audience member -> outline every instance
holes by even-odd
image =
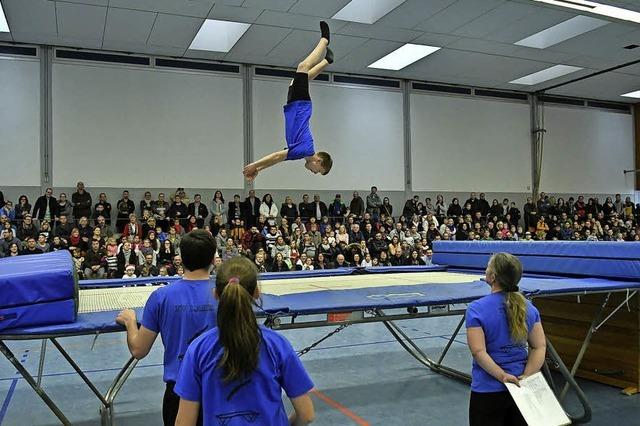
[[[80,181],[77,184],[76,188],[76,192],[72,194],[72,198],[71,202],[73,207],[73,216],[76,221],[82,217],[91,217],[91,213],[92,199],[90,193],[86,192],[84,183]]]

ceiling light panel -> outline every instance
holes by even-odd
[[[514,43],[517,45],[541,49],[554,45],[572,38],[608,24],[610,21],[579,15],[563,22],[532,35]]]
[[[435,52],[441,48],[439,47],[407,43],[399,48],[376,61],[368,66],[370,68],[393,70],[399,70]]]
[[[0,5],[0,32],[10,32],[3,8],[1,2]]]
[[[640,23],[640,13],[622,8],[585,0],[533,0],[535,1],[557,6],[568,8],[605,16],[617,19]]]
[[[352,0],[332,17],[334,19],[370,24],[374,23],[404,2],[406,0]]]
[[[190,45],[189,49],[194,50],[202,50],[220,52],[229,52],[232,48],[247,30],[251,24],[228,21],[206,19]]]
[[[512,84],[529,85],[534,85],[572,73],[580,70],[583,68],[574,66],[562,65],[556,65],[551,67],[522,77],[509,82]]]
[[[623,94],[619,96],[634,98],[640,98],[640,90],[636,91]]]

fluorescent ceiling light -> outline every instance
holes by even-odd
[[[582,69],[581,67],[577,67],[565,65],[556,65],[551,67],[537,72],[529,75],[527,75],[512,81],[510,83],[514,84],[529,85],[535,85],[539,83],[559,77],[564,75],[569,74]]]
[[[3,9],[1,2],[0,4],[0,32],[10,32],[6,18]]]
[[[368,66],[370,68],[393,70],[399,70],[423,58],[440,49],[440,47],[412,44],[407,43],[399,48],[376,61]]]
[[[331,18],[368,24],[372,24],[404,2],[406,0],[352,0]]]
[[[585,0],[533,0],[536,1],[541,2],[557,6],[569,8],[623,20],[640,23],[640,13],[622,8]]]
[[[189,49],[198,50],[203,50],[221,52],[228,52],[237,42],[247,30],[251,24],[235,22],[206,19],[190,45]]]
[[[623,94],[619,96],[634,98],[640,98],[640,90],[636,91]]]
[[[580,15],[546,29],[514,43],[513,44],[535,48],[543,49],[605,25],[609,23],[608,21]]]

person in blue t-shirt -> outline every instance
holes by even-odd
[[[203,333],[216,325],[216,315],[217,303],[212,293],[212,284],[209,278],[209,269],[216,252],[216,243],[211,234],[203,230],[193,230],[181,239],[180,246],[182,260],[185,270],[183,278],[153,292],[146,303],[140,327],[138,327],[135,311],[128,309],[121,312],[115,320],[127,328],[127,344],[132,355],[138,359],[144,358],[149,352],[158,334],[161,334],[164,351],[164,369],[163,380],[167,383],[163,401],[163,420],[165,425],[174,425],[179,405],[179,398],[173,391],[181,362],[190,342]]]
[[[243,172],[248,181],[253,181],[260,171],[286,160],[292,160],[305,159],[305,168],[315,174],[320,173],[324,175],[328,174],[333,164],[331,156],[326,152],[315,152],[314,143],[309,124],[312,113],[312,104],[309,92],[309,82],[318,76],[324,68],[333,62],[333,52],[327,47],[330,41],[330,31],[327,23],[323,20],[320,25],[322,35],[318,44],[310,54],[297,66],[297,70],[288,90],[287,103],[284,107],[286,148],[268,155],[257,161],[245,166]]]
[[[314,408],[309,393],[314,386],[292,346],[285,338],[274,331],[258,325],[253,309],[256,300],[259,296],[257,281],[258,273],[254,264],[246,258],[237,257],[224,262],[217,273],[215,295],[218,300],[218,327],[208,331],[192,342],[188,349],[181,366],[175,391],[181,397],[176,426],[194,426],[199,410],[203,413],[204,426],[233,425],[274,426],[305,425],[314,420]],[[282,399],[282,389],[290,399],[295,411],[288,417]]]
[[[471,303],[466,313],[467,341],[473,357],[471,392],[469,411],[470,426],[526,426],[526,423],[504,384],[508,382],[518,384],[520,380],[539,371],[543,364],[546,352],[546,341],[538,310],[519,293],[518,284],[522,276],[522,266],[518,258],[508,253],[498,253],[492,256],[487,266],[485,280],[491,287],[491,294]]]

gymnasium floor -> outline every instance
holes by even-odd
[[[351,326],[321,344],[302,358],[315,383],[318,393],[314,395],[317,425],[462,425],[467,423],[468,385],[429,372],[415,361],[393,340],[382,324],[363,324]],[[118,425],[147,426],[161,424],[160,408],[164,387],[161,380],[162,350],[158,340],[149,356],[141,361],[116,400],[116,420]],[[98,404],[96,399],[50,344],[43,383],[45,387],[75,425],[99,425]],[[0,360],[0,426],[57,425],[57,420],[2,356]],[[122,332],[99,337],[92,352],[93,337],[68,338],[60,340],[76,360],[103,391],[107,387],[128,356]],[[580,381],[593,406],[593,425],[640,425],[640,396],[622,396],[616,388]],[[409,320],[399,324],[429,354],[434,356],[441,350],[459,317]],[[40,342],[11,342],[10,346],[31,372],[36,372]],[[284,332],[297,350],[314,342],[331,328],[318,328]],[[448,365],[469,371],[471,360],[462,335],[447,356]]]

